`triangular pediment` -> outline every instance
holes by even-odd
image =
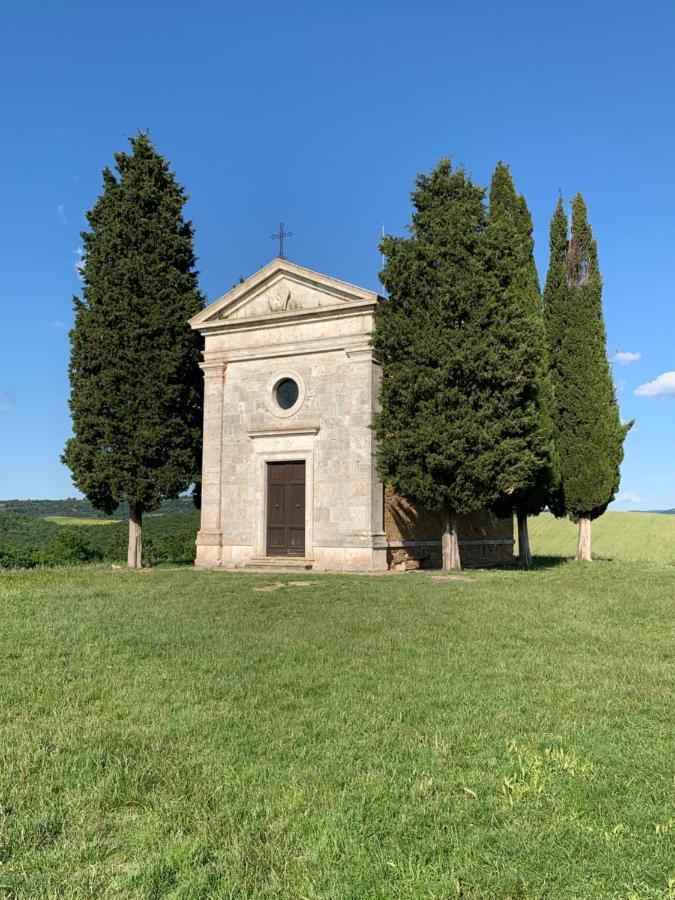
[[[250,320],[285,318],[298,315],[310,315],[319,310],[347,305],[361,306],[376,303],[379,298],[376,293],[332,278],[281,259],[275,259],[261,270],[212,303],[190,320],[191,327],[199,329],[228,324],[234,325]]]

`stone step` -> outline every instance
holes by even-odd
[[[245,564],[245,568],[252,569],[261,569],[297,571],[304,570],[311,570],[313,566],[313,561],[305,558],[284,556],[278,557],[266,556],[264,557],[253,557],[250,561]]]

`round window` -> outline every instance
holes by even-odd
[[[297,382],[290,378],[282,378],[276,386],[274,393],[276,401],[280,408],[284,410],[290,410],[296,403],[299,396],[299,388]]]

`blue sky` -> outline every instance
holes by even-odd
[[[409,194],[416,171],[427,171],[445,154],[486,184],[498,159],[507,161],[532,210],[541,280],[547,265],[548,223],[560,189],[565,199],[583,191],[599,246],[610,351],[634,355],[614,364],[623,417],[637,419],[626,443],[619,508],[675,508],[675,169],[672,150],[675,145],[675,7],[667,2],[632,3],[452,2],[267,3],[199,2],[29,3],[3,10],[0,46],[4,133],[0,158],[0,310],[0,498],[73,496],[69,473],[58,460],[69,431],[67,368],[73,293],[80,289],[76,265],[84,214],[101,191],[101,170],[136,130],[147,129],[191,196],[187,210],[195,225],[202,290],[213,300],[276,254],[270,236],[282,219],[294,232],[286,251],[292,260],[366,287],[377,288],[379,230],[402,234],[410,216]]]

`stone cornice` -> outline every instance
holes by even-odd
[[[191,327],[203,334],[214,335],[212,334],[267,330],[293,324],[299,324],[309,320],[314,321],[319,320],[324,321],[365,315],[369,313],[377,306],[378,299],[376,295],[374,299],[369,298],[356,301],[350,301],[334,305],[322,307],[315,307],[271,313],[264,316],[253,316],[245,318],[229,318],[218,319],[201,322],[191,322]]]
[[[254,430],[249,431],[248,435],[250,439],[283,437],[294,436],[308,436],[316,435],[320,429],[320,425],[314,425],[300,426],[288,428],[277,428]]]
[[[363,334],[353,335],[323,338],[311,340],[289,342],[284,344],[244,347],[235,350],[215,351],[206,351],[204,355],[205,362],[201,365],[223,365],[231,362],[267,359],[340,351],[344,351],[348,357],[354,356],[358,357],[372,355],[371,347],[364,347],[364,342],[369,338]]]
[[[443,541],[436,539],[420,540],[390,540],[386,542],[390,548],[421,548],[429,546],[441,546]],[[515,539],[496,539],[486,538],[484,539],[459,539],[457,543],[461,546],[471,545],[480,546],[507,545],[515,545]]]
[[[200,369],[204,372],[204,377],[218,377],[225,374],[226,366],[226,360],[221,358],[217,359],[206,359],[198,364]]]

